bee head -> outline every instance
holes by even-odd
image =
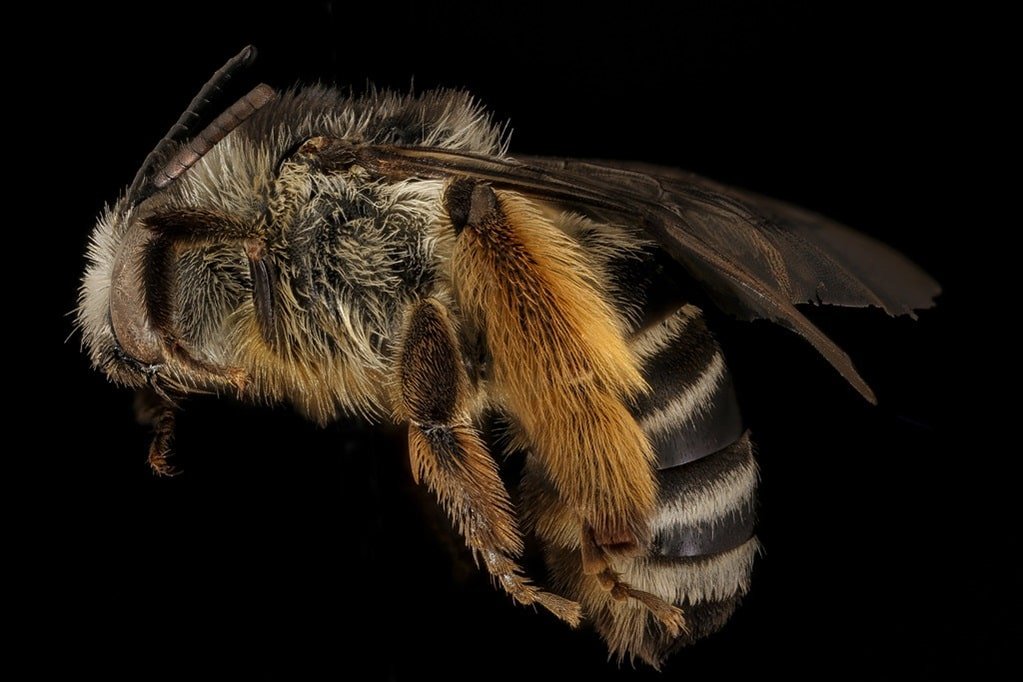
[[[148,383],[171,364],[178,375],[188,375],[192,384],[205,383],[226,373],[214,364],[189,353],[186,343],[208,346],[211,313],[226,310],[229,300],[236,299],[246,284],[239,231],[232,231],[226,244],[217,229],[231,229],[208,212],[175,210],[173,183],[242,122],[275,97],[273,89],[261,84],[210,122],[206,128],[192,136],[189,128],[232,75],[255,60],[255,49],[248,46],[218,70],[143,163],[125,194],[101,214],[93,231],[79,297],[78,323],[93,364],[116,382],[135,387]],[[194,268],[196,258],[207,263],[207,267]],[[182,253],[182,243],[194,247]],[[216,349],[204,348],[206,356]]]
[[[116,382],[137,388],[158,378],[170,378],[177,387],[216,387],[224,381],[233,381],[223,332],[230,316],[247,297],[253,285],[247,253],[258,240],[247,240],[231,221],[205,210],[175,208],[161,192],[136,206],[124,199],[102,213],[93,232],[79,298],[78,323],[93,364]]]

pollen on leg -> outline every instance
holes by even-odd
[[[656,488],[652,472],[653,449],[624,403],[647,388],[614,311],[588,276],[585,257],[576,243],[567,237],[525,197],[469,180],[454,180],[444,198],[449,217],[458,235],[452,263],[456,292],[464,313],[483,331],[492,360],[494,382],[504,406],[522,428],[524,446],[535,452],[552,484],[575,512],[592,525],[598,543],[615,554],[639,554],[649,537],[649,521],[655,507]]]

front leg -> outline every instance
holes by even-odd
[[[409,314],[397,359],[398,416],[409,423],[409,447],[413,475],[417,482],[423,481],[437,497],[477,559],[482,561],[497,583],[520,604],[540,604],[571,625],[577,625],[582,615],[578,604],[539,589],[530,583],[514,559],[522,553],[522,541],[513,515],[511,502],[498,473],[497,467],[470,421],[468,410],[468,380],[460,355],[452,322],[447,312],[439,302],[429,299],[415,305]]]
[[[171,477],[178,474],[179,470],[167,461],[172,453],[175,422],[175,407],[170,401],[152,388],[143,388],[136,393],[133,407],[137,423],[153,428],[153,436],[150,446],[147,459],[152,471],[159,476]]]

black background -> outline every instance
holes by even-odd
[[[64,63],[58,73],[34,80],[43,105],[29,114],[62,118],[54,139],[31,135],[32,155],[54,171],[53,142],[69,139],[76,154],[67,186],[45,199],[53,256],[45,280],[43,337],[30,345],[46,353],[45,426],[29,427],[40,447],[23,454],[43,468],[39,494],[12,519],[30,540],[23,626],[40,670],[61,666],[143,675],[172,672],[294,678],[312,670],[359,679],[488,678],[580,674],[592,679],[653,675],[605,662],[604,646],[592,632],[572,632],[545,614],[516,607],[453,557],[409,481],[401,430],[345,423],[318,430],[287,411],[200,400],[188,403],[178,426],[179,478],[157,481],[145,465],[146,433],[131,418],[131,397],[88,369],[70,318],[93,216],[130,180],[140,161],[209,74],[247,42],[262,51],[251,78],[278,86],[315,81],[423,90],[437,85],[465,87],[514,126],[512,151],[638,160],[675,165],[816,209],[894,244],[936,276],[946,288],[939,306],[916,321],[887,319],[876,311],[814,309],[812,317],[849,351],[880,397],[880,408],[868,407],[806,344],[766,324],[721,324],[759,450],[763,474],[759,529],[766,551],[756,567],[752,593],[724,632],[670,660],[664,679],[759,674],[934,677],[956,668],[977,671],[1007,658],[1009,595],[1015,594],[1018,570],[1007,567],[1019,537],[1007,531],[1008,478],[998,460],[1010,453],[985,441],[995,417],[977,381],[993,358],[975,340],[986,328],[968,308],[978,268],[960,238],[980,226],[966,221],[953,197],[962,192],[954,161],[976,128],[959,113],[973,95],[965,42],[973,30],[960,18],[827,3],[682,3],[669,12],[633,2],[616,10],[555,11],[553,7],[398,6],[328,2],[215,10],[182,2],[150,14],[78,9],[60,18],[74,37],[40,39],[38,51]]]

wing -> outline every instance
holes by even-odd
[[[892,248],[821,215],[768,197],[726,186],[686,171],[639,163],[611,163],[525,157],[524,162],[554,170],[562,169],[578,174],[594,174],[610,182],[617,182],[651,199],[662,197],[671,202],[690,202],[696,218],[701,204],[710,215],[703,218],[708,233],[726,236],[720,247],[734,259],[742,261],[755,270],[776,249],[783,263],[792,303],[819,303],[854,307],[877,306],[892,316],[905,314],[915,318],[915,310],[930,307],[940,291],[939,285],[923,271]],[[763,244],[757,238],[757,234],[769,243]]]
[[[837,223],[783,203],[719,185],[691,174],[646,166],[545,158],[508,159],[423,147],[365,146],[352,149],[352,162],[371,172],[392,178],[468,176],[539,199],[584,211],[606,213],[640,225],[702,284],[720,308],[742,319],[769,319],[805,337],[869,402],[876,402],[873,392],[858,374],[849,357],[801,313],[794,304],[811,302],[880,307],[890,314],[911,314],[914,309],[929,307],[940,290],[936,282],[894,250]]]

